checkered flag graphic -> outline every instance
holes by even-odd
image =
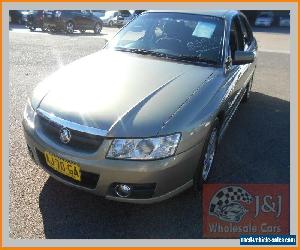
[[[251,195],[244,189],[240,187],[236,186],[230,186],[221,189],[214,195],[211,201],[209,211],[210,214],[219,214],[219,212],[222,207],[234,202],[237,202],[242,201],[248,204],[250,204],[251,203],[253,199]]]

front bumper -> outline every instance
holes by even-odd
[[[151,203],[161,201],[171,197],[192,186],[193,182],[193,177],[200,158],[202,147],[202,143],[184,152],[169,158],[159,160],[147,161],[112,160],[104,158],[112,140],[110,139],[104,140],[97,152],[88,154],[79,152],[68,151],[44,137],[39,135],[36,131],[29,128],[23,123],[25,137],[28,146],[32,154],[34,161],[38,164],[55,179],[66,184],[110,199],[124,202],[141,203]],[[97,177],[94,187],[81,185],[73,182],[65,178],[61,175],[50,169],[46,166],[41,157],[44,151],[51,152],[59,157],[76,163],[80,165],[81,170],[89,174]],[[117,183],[128,184],[135,186],[152,184],[153,190],[150,196],[146,196],[122,198],[117,196],[112,188]]]

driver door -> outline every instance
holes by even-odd
[[[83,28],[88,29],[91,25],[91,17],[90,12],[86,10],[82,10],[80,16],[81,16],[80,19],[81,23],[80,21],[80,26]]]
[[[240,101],[240,99],[243,93],[242,90],[243,84],[244,78],[243,80],[243,75],[248,65],[233,65],[232,62],[234,60],[234,56],[236,51],[244,51],[244,45],[243,38],[239,21],[238,16],[236,16],[232,21],[230,30],[228,51],[228,56],[226,60],[226,82],[227,92],[226,94],[227,98],[225,110],[225,115],[226,119],[230,119],[232,114],[233,114]]]

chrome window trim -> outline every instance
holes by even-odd
[[[101,136],[107,136],[108,132],[107,130],[103,130],[101,129],[88,126],[73,122],[66,120],[56,116],[52,113],[49,113],[43,110],[39,109],[37,109],[37,114],[42,116],[48,120],[57,124],[63,127],[64,127],[77,131],[89,134]]]

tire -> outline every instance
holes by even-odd
[[[47,28],[44,26],[41,27],[42,32],[47,32]]]
[[[251,94],[252,85],[253,81],[253,75],[252,77],[248,84],[247,83],[246,92],[245,91],[244,95],[242,99],[242,103],[247,103],[249,101]]]
[[[57,31],[57,29],[55,28],[49,28],[49,31],[52,33],[56,33]]]
[[[33,32],[37,29],[34,27],[29,27],[30,31]]]
[[[94,33],[96,34],[100,34],[102,29],[102,27],[101,23],[96,23],[94,27]]]
[[[208,135],[201,153],[201,155],[199,163],[194,175],[194,188],[197,192],[198,191],[202,190],[202,187],[205,182],[209,179],[209,173],[213,166],[215,157],[217,150],[219,137],[220,123],[219,118],[216,118],[214,122],[213,123]]]
[[[80,29],[80,31],[79,29],[80,33],[84,34],[86,31],[85,29]]]
[[[73,23],[69,21],[66,25],[65,31],[67,32],[65,33],[72,34],[74,33],[74,30],[75,28]]]

